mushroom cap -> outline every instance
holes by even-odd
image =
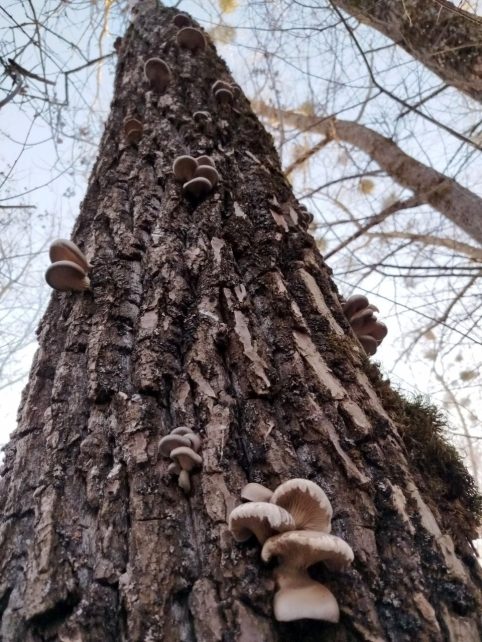
[[[272,536],[264,544],[261,554],[263,561],[268,562],[275,556],[280,557],[282,565],[292,569],[306,569],[315,563],[322,562],[331,570],[340,570],[348,566],[353,561],[354,555],[350,546],[340,538],[329,534],[310,530],[296,530]],[[249,503],[243,506],[250,506]]]
[[[388,328],[384,323],[379,321],[375,321],[371,330],[367,333],[375,339],[379,343],[384,339],[388,332]]]
[[[306,618],[326,621],[335,623],[339,621],[339,607],[336,599],[328,588],[310,578],[300,578],[298,583],[287,588],[281,588],[276,592],[273,602],[273,608],[275,619],[282,622],[297,620]]]
[[[51,243],[49,250],[49,255],[51,262],[66,261],[70,261],[76,264],[86,272],[90,269],[90,265],[87,259],[81,250],[74,243],[69,240],[63,239],[56,239]]]
[[[185,433],[185,437],[190,443],[191,448],[196,452],[198,452],[201,447],[202,443],[201,437],[193,432]]]
[[[377,340],[372,337],[368,335],[363,335],[358,337],[359,340],[366,353],[371,356],[372,356],[376,353],[378,345]]]
[[[143,131],[143,127],[142,123],[137,119],[132,117],[128,117],[124,119],[123,124],[124,134],[129,143],[137,143],[141,139]]]
[[[189,439],[183,435],[177,434],[169,434],[161,439],[159,442],[159,451],[164,457],[169,457],[172,451],[177,448],[183,446],[191,447],[191,443]]]
[[[173,164],[173,172],[177,180],[182,181],[188,181],[193,178],[195,170],[197,169],[197,161],[192,157],[188,155],[184,155],[176,158]]]
[[[187,446],[178,447],[171,451],[170,456],[174,461],[176,461],[183,470],[190,471],[193,469],[202,465],[202,457],[189,447]]]
[[[191,21],[189,17],[185,14],[178,14],[173,18],[173,22],[178,28],[182,28],[191,25]]]
[[[219,174],[215,168],[209,165],[198,165],[194,173],[194,177],[205,177],[210,183],[213,188],[218,182],[220,178]]]
[[[185,426],[179,426],[171,431],[171,434],[179,434],[184,435],[191,432],[193,431],[189,428]]]
[[[282,532],[293,530],[295,526],[294,522],[290,514],[281,507],[265,502],[250,502],[237,507],[230,513],[228,527],[236,541],[241,542],[248,540],[254,534],[262,545],[275,532]]]
[[[345,315],[349,318],[354,314],[359,311],[368,306],[369,302],[367,298],[363,295],[352,295],[342,304],[342,308]]]
[[[244,486],[241,492],[241,498],[247,501],[254,502],[269,502],[272,495],[272,491],[268,488],[259,483],[251,482]]]
[[[51,264],[46,271],[45,276],[46,280],[50,287],[60,291],[83,291],[89,288],[90,282],[84,270],[76,263],[66,260],[61,260]]]
[[[211,115],[210,112],[206,111],[197,111],[193,113],[193,118],[195,121],[206,120],[211,119]]]
[[[180,466],[176,463],[178,462],[171,462],[168,467],[167,471],[171,474],[179,474],[181,470]]]
[[[169,66],[164,61],[159,58],[149,58],[144,65],[144,73],[146,78],[150,83],[152,88],[158,92],[162,92],[166,89],[170,79],[171,73]]]
[[[201,177],[197,177],[190,180],[183,185],[183,189],[184,193],[188,194],[196,198],[202,197],[210,192],[212,188],[212,184],[208,179]]]
[[[200,30],[190,26],[186,26],[179,30],[176,36],[177,43],[182,47],[184,47],[192,51],[203,50],[206,46],[206,41],[204,35]]]
[[[234,97],[232,91],[228,89],[224,88],[221,88],[216,91],[215,91],[214,95],[217,102],[225,104],[228,104],[232,102]]]
[[[291,514],[295,522],[297,529],[307,529],[315,531],[321,531],[325,533],[329,533],[331,529],[332,509],[329,499],[321,488],[316,484],[310,480],[294,478],[278,486],[271,497],[270,502],[282,507]]]
[[[198,166],[208,166],[215,167],[215,164],[211,157],[210,157],[206,155],[201,155],[203,156],[200,156],[195,159],[197,163]]]
[[[232,86],[229,83],[222,80],[218,80],[213,83],[213,84],[211,88],[212,93],[214,94],[217,90],[222,89],[224,89],[231,90]]]

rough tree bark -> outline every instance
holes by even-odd
[[[482,244],[482,199],[478,196],[449,177],[426,165],[405,153],[394,141],[359,123],[339,119],[308,115],[288,110],[281,110],[257,100],[254,107],[259,115],[270,120],[282,120],[287,125],[294,127],[300,131],[332,136],[349,143],[367,154],[400,185],[413,191],[420,201],[428,203],[479,243]]]
[[[443,0],[367,0],[333,0],[335,4],[366,24],[376,29],[394,41],[438,76],[446,83],[464,92],[476,100],[482,101],[482,53],[480,37],[482,26],[482,19],[458,8],[454,3]]]
[[[92,291],[85,294],[54,294],[39,331],[39,347],[19,413],[19,425],[8,445],[1,484],[0,595],[2,642],[237,641],[311,640],[350,641],[478,640],[481,629],[477,614],[481,601],[480,573],[468,540],[475,524],[457,498],[434,501],[430,480],[424,480],[408,459],[394,417],[390,417],[369,380],[370,369],[343,316],[326,266],[300,222],[303,214],[283,176],[271,141],[240,94],[231,110],[219,111],[210,93],[211,83],[230,74],[211,46],[197,57],[176,47],[171,9],[147,8],[129,29],[120,49],[112,110],[73,237],[92,261]],[[247,480],[273,486],[292,477],[310,478],[324,487],[334,506],[333,529],[355,549],[355,563],[349,571],[335,575],[317,571],[341,602],[342,619],[338,626],[315,622],[276,623],[272,617],[273,573],[260,562],[259,545],[234,543],[225,523]],[[193,493],[187,499],[167,472],[168,461],[158,456],[158,439],[182,423],[203,436],[204,469],[192,475]],[[187,203],[171,173],[172,159],[185,152],[213,155],[223,183],[199,205]],[[159,98],[148,90],[142,76],[143,61],[154,54],[166,60],[174,71],[168,91]],[[142,119],[145,131],[138,148],[124,145],[120,132],[124,116],[136,114]],[[210,110],[213,120],[202,132],[191,117],[196,110]]]

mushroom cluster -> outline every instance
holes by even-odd
[[[218,182],[220,178],[213,161],[209,156],[202,156],[195,158],[188,155],[184,155],[175,159],[173,166],[173,172],[177,180],[183,182],[183,193],[194,198],[200,198],[208,194]]]
[[[217,80],[211,87],[211,91],[214,96],[216,101],[221,104],[231,104],[234,98],[234,94],[238,91],[237,87],[231,84],[221,80]]]
[[[49,256],[52,263],[46,271],[45,276],[48,285],[54,289],[61,291],[83,291],[89,288],[90,282],[87,274],[91,266],[83,253],[73,242],[63,239],[57,239],[51,245],[49,251]]]
[[[124,135],[129,144],[137,144],[142,137],[143,131],[143,126],[141,122],[137,119],[133,117],[126,117],[123,122],[123,127]]]
[[[378,308],[369,302],[367,298],[363,295],[352,295],[346,301],[342,300],[342,309],[350,324],[354,332],[368,355],[374,355],[377,349],[387,334],[388,330],[386,325],[377,319],[375,312],[379,312]]]
[[[145,78],[149,83],[152,90],[158,93],[162,93],[166,90],[170,80],[171,74],[170,67],[164,61],[159,58],[149,58],[144,65],[144,74]]]
[[[239,506],[232,511],[229,518],[229,528],[236,540],[242,543],[254,535],[263,546],[261,554],[263,561],[268,562],[274,557],[278,557],[279,565],[275,571],[275,577],[278,589],[274,597],[274,616],[279,621],[291,621],[306,618],[335,622],[339,621],[339,608],[335,597],[327,588],[309,577],[307,569],[315,563],[323,562],[330,571],[342,570],[353,561],[353,552],[349,545],[341,539],[331,534],[332,507],[325,493],[313,482],[303,479],[293,479],[283,483],[273,492],[259,484],[250,483],[242,489],[241,497],[249,502]]]
[[[176,33],[176,41],[179,46],[187,49],[193,53],[203,50],[206,46],[206,40],[202,31],[191,26],[184,26]],[[177,17],[177,23],[184,21],[185,16],[180,14],[174,18],[174,25]]]
[[[169,473],[178,475],[178,484],[187,495],[191,489],[190,477],[190,473],[193,469],[202,467],[202,457],[198,453],[201,447],[201,438],[189,428],[184,426],[180,426],[172,430],[170,434],[162,438],[159,443],[159,452],[165,457],[169,457],[173,460],[168,469]]]

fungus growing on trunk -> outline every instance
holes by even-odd
[[[211,87],[211,91],[215,98],[216,102],[226,105],[227,104],[232,104],[237,88],[231,84],[221,80],[217,80]]]
[[[50,287],[60,291],[82,291],[90,288],[90,283],[87,273],[91,266],[82,251],[71,241],[64,239],[56,239],[51,245],[49,249],[49,256],[52,263],[46,271],[45,276],[46,280]]]
[[[141,122],[137,119],[133,117],[126,117],[123,122],[123,127],[124,135],[127,141],[131,144],[137,144],[141,140],[143,132],[143,126]]]
[[[280,558],[280,564],[275,573],[278,589],[274,598],[274,615],[278,621],[287,621],[308,618],[337,622],[339,618],[339,609],[336,599],[327,588],[314,580],[308,575],[307,568],[318,562],[323,562],[331,570],[339,570],[353,562],[353,552],[349,545],[339,538],[329,534],[331,529],[332,507],[324,491],[312,481],[304,479],[294,479],[281,484],[273,493],[261,484],[251,483],[242,488],[241,497],[249,501],[232,511],[229,518],[229,528],[236,540],[241,542],[250,538],[253,533],[263,545],[262,558],[266,563],[276,556]],[[267,501],[259,501],[264,496]]]
[[[207,195],[219,181],[220,177],[211,158],[207,156],[201,156],[196,159],[187,155],[176,158],[173,164],[173,172],[177,180],[184,182],[183,187],[183,192],[187,195],[197,199]]]
[[[203,33],[200,30],[187,25],[179,30],[176,36],[176,40],[179,46],[186,48],[192,52],[195,53],[202,50],[206,47],[206,41]]]
[[[202,458],[198,453],[201,446],[201,438],[189,428],[184,426],[180,426],[172,430],[170,434],[162,438],[159,443],[159,453],[165,457],[170,457],[173,461],[168,468],[168,473],[179,475],[178,484],[186,494],[190,492],[191,487],[189,474],[191,470],[202,466]]]
[[[158,58],[149,58],[144,65],[144,74],[146,79],[150,84],[151,88],[158,93],[161,93],[165,91],[168,85],[171,75],[170,67],[162,60]]]
[[[378,308],[369,302],[367,298],[363,295],[353,295],[345,301],[342,298],[342,309],[352,328],[367,354],[372,355],[376,353],[377,349],[387,334],[388,330],[385,324],[379,321],[374,312],[379,312]]]
[[[173,19],[173,24],[179,28],[182,29],[180,28],[186,27],[191,25],[191,21],[189,17],[185,14],[177,14]]]

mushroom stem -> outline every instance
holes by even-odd
[[[181,470],[179,475],[178,482],[179,487],[187,494],[189,493],[191,489],[190,478],[189,472],[186,470]]]

